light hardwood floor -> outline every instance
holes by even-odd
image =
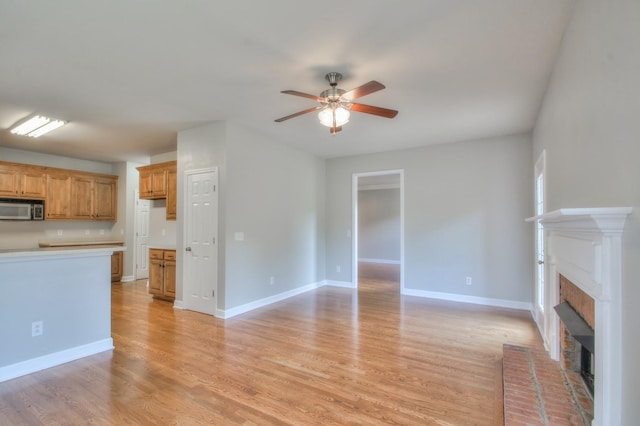
[[[541,342],[528,312],[400,296],[396,282],[362,280],[359,290],[325,287],[225,321],[198,313],[173,309],[170,303],[150,298],[143,281],[113,285],[113,309],[112,332],[117,349],[0,384],[0,425],[168,424],[265,425],[273,424],[310,425],[316,424],[493,425],[502,423],[501,375],[500,364],[503,343],[540,347]]]

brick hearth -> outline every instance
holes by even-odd
[[[503,351],[504,413],[505,425],[510,426],[577,426],[590,425],[592,420],[593,403],[582,383],[578,374],[563,371],[557,362],[553,361],[544,351],[504,344]]]

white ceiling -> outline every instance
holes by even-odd
[[[176,132],[220,119],[246,126],[270,138],[326,158],[527,132],[532,129],[573,0],[407,0],[395,2],[376,0],[338,1],[261,0],[207,1],[110,0],[101,2],[81,0],[1,0],[0,5],[0,146],[102,161],[147,162],[150,155],[176,150]],[[336,70],[345,76],[339,87],[347,90],[376,79],[388,88],[360,99],[364,103],[400,110],[393,120],[357,113],[352,114],[351,122],[334,138],[312,113],[278,124],[272,120],[314,106],[314,101],[278,93],[288,88],[316,95],[328,87],[323,75]],[[38,112],[69,121],[69,125],[38,139],[13,136],[6,130],[23,116]]]

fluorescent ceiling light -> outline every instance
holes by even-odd
[[[30,137],[38,137],[60,127],[66,123],[65,121],[52,119],[41,115],[36,115],[9,130],[12,134],[21,135],[26,135]]]
[[[43,126],[38,128],[35,130],[29,133],[27,136],[36,138],[42,135],[58,128],[66,124],[66,122],[61,120],[54,120]]]

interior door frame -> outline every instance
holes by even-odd
[[[386,170],[370,172],[352,173],[352,284],[354,288],[358,288],[358,181],[360,177],[378,176],[398,174],[400,178],[400,293],[404,295],[405,257],[404,250],[405,232],[404,219],[405,215],[404,210],[404,169],[397,169],[393,170]]]
[[[535,270],[534,283],[534,318],[540,330],[545,330],[545,311],[550,310],[549,302],[550,298],[548,285],[549,281],[548,276],[548,269],[543,263],[542,268],[538,267],[539,255],[541,249],[543,253],[543,260],[545,260],[547,235],[544,229],[543,248],[538,247],[539,243],[538,232],[539,222],[535,221],[536,225],[534,229],[534,266]],[[542,186],[541,190],[543,207],[543,214],[547,209],[547,187],[546,164],[546,150],[542,150],[534,166],[534,200],[535,215],[542,214],[537,211],[538,195],[538,176],[542,175]],[[538,303],[540,296],[540,281],[542,281],[542,306]],[[543,271],[542,276],[539,275],[540,268]]]
[[[183,172],[182,187],[184,201],[182,204],[182,245],[179,260],[181,259],[182,267],[181,275],[182,281],[180,286],[181,294],[181,300],[179,306],[182,309],[186,309],[185,286],[189,277],[189,272],[186,267],[186,262],[184,258],[185,253],[185,249],[188,245],[187,236],[187,221],[186,221],[188,209],[188,176],[205,173],[216,173],[217,187],[216,192],[218,224],[216,231],[216,240],[215,247],[216,265],[217,265],[215,273],[214,300],[215,305],[213,310],[216,317],[224,317],[220,314],[219,303],[219,290],[220,282],[219,278],[220,262],[220,176],[218,167],[207,167],[197,169],[187,170]]]

